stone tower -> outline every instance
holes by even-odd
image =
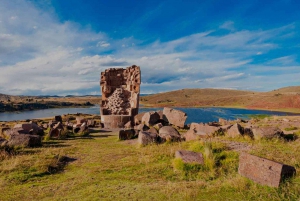
[[[128,122],[132,122],[134,116],[138,114],[139,104],[139,99],[141,79],[141,72],[139,66],[134,65],[125,69],[121,68],[113,68],[107,69],[103,72],[101,72],[101,79],[100,84],[102,95],[102,99],[100,105],[101,122],[103,123],[105,128],[122,128]]]

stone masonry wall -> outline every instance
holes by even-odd
[[[100,83],[102,95],[102,100],[100,104],[101,108],[101,115],[127,115],[134,116],[138,113],[140,88],[141,78],[140,67],[135,65],[132,66],[125,69],[121,68],[113,68],[107,69],[103,72],[101,72],[101,79]]]

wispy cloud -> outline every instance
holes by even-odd
[[[107,68],[124,67],[135,64],[141,66],[142,74],[142,93],[149,93],[186,88],[210,87],[217,88],[229,88],[259,90],[267,90],[300,82],[290,81],[300,74],[297,55],[280,55],[276,58],[269,58],[269,52],[281,49],[282,41],[295,36],[289,33],[296,32],[297,27],[293,24],[267,30],[239,30],[235,28],[233,21],[226,21],[220,26],[210,30],[190,35],[173,40],[162,42],[158,40],[150,43],[145,43],[132,37],[120,39],[111,39],[108,34],[95,32],[90,29],[69,21],[61,23],[52,12],[41,12],[31,2],[19,0],[19,6],[15,6],[13,2],[4,0],[0,10],[0,93],[17,94],[90,94],[100,93],[99,82],[100,72]],[[220,29],[228,29],[230,33],[216,34]],[[269,76],[267,72],[276,72]]]

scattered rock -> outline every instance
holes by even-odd
[[[183,150],[179,150],[175,152],[175,158],[180,158],[185,163],[189,163],[204,164],[204,162],[203,155],[200,153],[189,151]]]
[[[158,132],[156,128],[152,127],[148,130],[147,131],[147,132],[156,133],[158,136]]]
[[[144,124],[141,124],[136,126],[133,128],[136,130],[142,131],[145,131],[149,129],[149,127]]]
[[[171,126],[166,126],[162,127],[159,131],[159,137],[161,138],[161,142],[170,141],[174,142],[175,141],[181,141],[181,136],[177,130]]]
[[[229,123],[230,122],[222,118],[218,118],[220,119],[218,120],[221,125],[228,125]]]
[[[57,116],[55,116],[54,120],[55,118],[55,121],[62,123],[62,121],[63,121],[61,116],[59,115]]]
[[[120,130],[119,133],[119,140],[126,140],[133,139],[136,135],[136,133],[134,129],[129,129],[131,130]]]
[[[254,139],[258,139],[265,138],[270,139],[275,137],[279,137],[283,135],[283,131],[275,127],[269,126],[265,127],[260,127],[252,128],[252,132],[254,137]]]
[[[230,127],[227,131],[227,136],[233,138],[241,136],[244,134],[244,130],[242,126],[240,124],[236,123]]]
[[[157,134],[149,132],[144,131],[140,131],[138,137],[138,144],[142,145],[146,145],[154,143],[158,143],[157,142],[158,137]]]
[[[9,139],[8,138],[7,146],[15,146],[30,147],[41,146],[42,144],[41,140],[41,136],[37,135],[27,135],[13,134],[15,135],[11,135]]]
[[[24,123],[22,124],[17,124],[13,127],[16,128],[21,128],[25,131],[29,133],[30,130],[32,130],[32,134],[37,135],[42,135],[44,134],[44,130],[37,125],[38,124],[32,123]]]
[[[137,114],[134,118],[134,121],[135,125],[138,125],[142,123],[142,118],[146,112],[141,113]]]
[[[147,112],[143,115],[142,119],[142,123],[143,123],[148,126],[152,126],[159,121],[160,117],[158,113],[156,112]]]
[[[180,128],[184,128],[185,122],[187,118],[187,117],[186,113],[182,112],[182,111],[171,108],[165,107],[163,110],[163,120],[164,120],[175,126]]]
[[[286,178],[291,177],[296,174],[296,171],[294,167],[283,164],[263,158],[245,153],[241,153],[239,159],[239,168],[238,170],[239,174],[252,180],[258,183],[263,185],[267,185],[273,187],[279,187],[280,182],[281,182]]]
[[[163,127],[163,124],[162,123],[158,123],[152,126],[158,130]]]

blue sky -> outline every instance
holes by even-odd
[[[135,64],[141,66],[142,74],[141,93],[154,93],[185,88],[216,88],[267,91],[282,87],[300,85],[300,39],[299,35],[300,17],[300,2],[287,0],[269,1],[164,1],[134,1],[70,0],[66,1],[58,0],[0,0],[0,93],[13,94],[33,95],[100,94],[99,80],[100,72],[107,68],[120,67],[126,67]]]

